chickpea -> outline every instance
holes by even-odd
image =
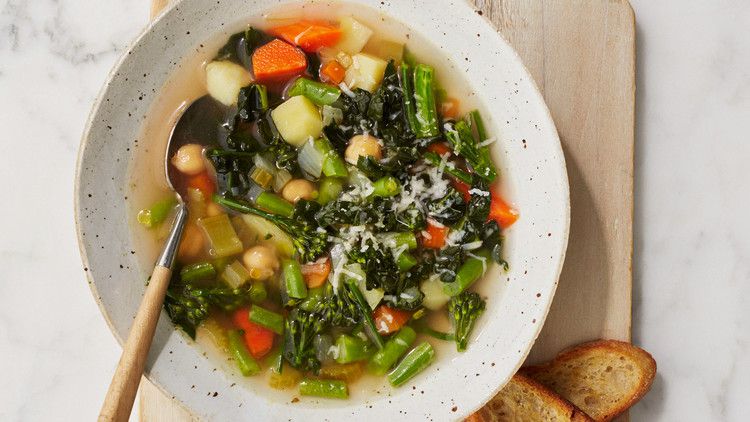
[[[280,266],[279,261],[274,250],[270,247],[262,245],[256,245],[245,251],[242,257],[242,261],[244,265],[248,270],[252,278],[258,280],[265,280],[273,276]]]
[[[186,144],[180,148],[172,158],[171,163],[181,172],[187,175],[196,175],[204,171],[206,167],[202,153],[203,147],[197,144]]]
[[[281,194],[284,199],[295,204],[300,199],[313,200],[315,195],[315,185],[310,181],[303,179],[292,179],[283,188]]]
[[[378,139],[374,137],[364,134],[366,135],[357,135],[351,138],[345,152],[345,158],[347,162],[356,166],[359,156],[371,156],[378,160],[382,159],[382,153],[380,143]]]

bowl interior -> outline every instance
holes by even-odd
[[[262,16],[280,21],[298,16],[330,16],[353,15],[397,38],[410,34],[408,44],[422,60],[435,65],[452,94],[459,96],[466,108],[480,107],[490,132],[499,139],[490,148],[502,174],[502,190],[521,212],[521,219],[506,232],[506,258],[512,267],[506,273],[494,265],[478,289],[489,301],[468,351],[459,355],[449,347],[438,348],[437,362],[409,385],[396,390],[380,384],[365,385],[347,401],[303,400],[290,406],[291,392],[273,393],[264,384],[243,379],[209,347],[197,347],[162,315],[147,366],[149,379],[201,416],[218,420],[267,419],[344,418],[355,414],[366,419],[389,417],[406,420],[460,418],[482,405],[505,383],[522,362],[538,334],[552,299],[567,243],[569,208],[567,177],[559,139],[542,98],[514,52],[493,28],[464,2],[426,0],[393,3],[368,0],[305,3],[234,0],[184,0],[165,13],[141,35],[117,65],[98,99],[82,141],[77,177],[76,210],[82,256],[94,295],[118,340],[126,336],[158,248],[142,229],[133,224],[134,211],[159,196],[166,187],[163,166],[164,148],[175,110],[206,92],[204,87],[188,81],[201,81],[200,63],[210,58],[227,37]]]

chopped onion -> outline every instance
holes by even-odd
[[[483,244],[484,243],[480,240],[468,243],[462,245],[463,250],[474,250],[480,248]]]
[[[312,137],[302,146],[303,147],[299,150],[298,157],[298,162],[302,170],[309,175],[315,178],[319,178],[321,174],[324,160],[324,155],[315,148]]]
[[[354,96],[355,98],[355,94],[344,81],[339,84],[340,89],[348,96],[353,98]]]

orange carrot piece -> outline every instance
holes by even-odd
[[[342,31],[335,26],[324,22],[320,22],[304,20],[293,24],[276,27],[269,30],[269,33],[301,48],[307,52],[315,52],[323,47],[331,46],[337,43],[342,35]]]
[[[450,228],[428,218],[427,222],[426,233],[422,233],[422,246],[426,248],[439,249],[445,245],[447,235],[450,229]]]
[[[250,353],[254,358],[259,359],[266,355],[273,348],[274,332],[269,329],[249,321],[248,322],[249,324],[248,328],[244,329],[244,339]]]
[[[503,229],[509,227],[517,221],[519,217],[519,213],[508,205],[496,192],[492,192],[492,196],[489,215],[488,219],[497,221],[498,225]]]
[[[272,41],[256,49],[252,57],[252,65],[255,78],[258,82],[282,82],[302,73],[307,69],[307,62],[305,54],[300,50],[292,45],[278,39]]]
[[[245,330],[250,326],[251,322],[249,319],[249,307],[244,307],[236,310],[232,313],[232,322],[237,328]]]
[[[188,180],[188,187],[200,190],[206,200],[210,200],[212,196],[216,189],[216,186],[214,181],[207,171],[205,171],[194,176],[191,176]]]
[[[324,82],[329,82],[337,85],[343,81],[345,76],[345,70],[337,60],[333,60],[326,63],[321,67],[320,74],[321,80]]]
[[[411,313],[406,311],[393,308],[386,305],[380,305],[373,313],[373,317],[378,333],[384,335],[393,333],[401,329],[401,328],[411,317]]]
[[[469,192],[471,188],[468,184],[459,180],[453,179],[451,182],[452,186],[457,190],[463,195],[465,201],[467,202],[469,201],[471,196]]]
[[[306,284],[308,288],[315,288],[323,285],[326,281],[331,270],[331,261],[327,256],[313,263],[305,264],[301,266],[301,271]]]

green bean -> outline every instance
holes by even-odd
[[[403,246],[407,246],[407,250],[413,250],[418,247],[418,243],[415,234],[411,232],[395,232],[393,233],[387,233],[381,236],[385,244],[385,245],[391,248],[397,249]]]
[[[287,295],[291,298],[298,299],[303,299],[307,297],[308,293],[306,284],[305,284],[300,265],[296,260],[289,259],[284,261],[282,265],[283,271],[283,278]]]
[[[377,375],[385,375],[388,371],[407,350],[416,339],[416,333],[410,326],[404,326],[401,330],[389,339],[385,344],[385,347],[372,356],[368,364],[368,369],[373,373]]]
[[[479,250],[467,259],[457,270],[455,280],[450,283],[445,283],[443,290],[446,295],[451,296],[456,296],[467,288],[481,277],[486,270],[486,267],[492,262],[490,254],[485,250]]]
[[[305,379],[300,382],[299,387],[300,394],[306,396],[314,396],[326,398],[331,398],[344,399],[348,398],[348,387],[344,381],[319,379]]]
[[[434,69],[427,65],[419,64],[415,66],[414,75],[414,93],[416,105],[416,119],[419,125],[419,129],[416,135],[421,138],[428,138],[438,136],[440,133],[438,126],[436,103],[434,92]]]
[[[291,217],[294,211],[294,206],[289,202],[285,200],[276,194],[265,191],[258,195],[256,202],[257,206],[264,209],[268,212],[286,217]]]
[[[413,133],[417,134],[419,131],[419,123],[416,116],[416,107],[414,98],[413,77],[413,72],[412,65],[405,61],[401,63],[400,72],[400,79],[402,87],[404,108],[406,113],[407,120]]]
[[[368,343],[360,338],[346,334],[342,334],[337,338],[336,343],[338,350],[338,354],[336,358],[336,362],[342,364],[360,361],[368,359],[372,354],[372,349]]]
[[[343,189],[344,184],[342,180],[337,178],[329,177],[324,177],[320,183],[318,190],[319,194],[317,200],[322,206],[338,198]]]
[[[230,353],[236,361],[241,373],[245,376],[249,376],[259,373],[261,368],[250,354],[244,342],[243,334],[241,330],[232,330],[228,332],[229,347]]]
[[[420,372],[430,365],[434,358],[435,352],[430,343],[426,342],[422,342],[408,353],[394,369],[388,373],[387,377],[390,383],[394,386],[400,386],[415,376]]]
[[[216,271],[213,265],[209,262],[200,262],[183,267],[180,271],[180,278],[182,282],[189,283],[196,282],[196,281],[212,279],[216,276]]]
[[[395,177],[391,176],[387,176],[377,180],[373,184],[374,189],[370,196],[381,197],[391,197],[396,195],[400,193],[401,189],[400,183]]]
[[[416,258],[411,254],[407,252],[402,252],[398,257],[396,261],[398,267],[401,272],[406,272],[410,269],[414,267],[418,262]]]
[[[289,89],[287,93],[289,97],[299,95],[303,95],[319,106],[332,104],[338,99],[342,92],[337,88],[333,86],[315,81],[305,78],[298,78]]]
[[[282,334],[284,327],[284,319],[282,315],[272,311],[270,311],[257,305],[253,305],[250,310],[249,315],[249,319],[250,321],[267,328],[278,334]]]
[[[315,149],[323,155],[324,159],[323,158],[322,172],[325,176],[332,177],[339,177],[344,178],[348,177],[348,170],[345,162],[338,152],[334,149],[327,138],[322,137],[314,141]]]

